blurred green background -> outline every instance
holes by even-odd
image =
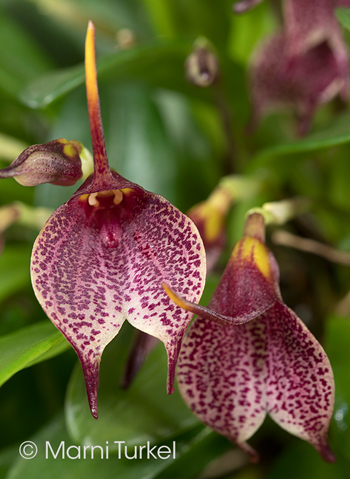
[[[263,184],[259,193],[234,205],[227,221],[227,244],[216,267],[209,277],[201,303],[207,305],[235,242],[241,237],[245,211],[266,202],[302,195],[312,199],[312,210],[286,225],[287,231],[319,241],[350,254],[350,110],[337,99],[317,110],[310,134],[303,138],[296,138],[296,119],[288,112],[272,114],[264,119],[254,133],[247,135],[246,128],[251,112],[247,82],[247,72],[252,51],[262,38],[278,28],[279,17],[267,1],[243,17],[232,14],[232,0],[0,0],[0,167],[5,167],[27,146],[63,137],[80,141],[91,150],[83,71],[85,33],[89,19],[95,23],[101,104],[106,143],[111,167],[132,181],[167,198],[184,212],[199,201],[205,200],[224,175],[237,173],[255,178]],[[329,440],[338,460],[335,465],[324,464],[310,445],[281,431],[269,418],[249,442],[262,454],[260,463],[253,465],[226,440],[199,423],[186,407],[177,391],[171,398],[165,394],[166,358],[162,345],[153,350],[129,391],[120,390],[119,383],[133,331],[128,324],[106,349],[101,362],[100,418],[97,422],[90,416],[81,371],[73,350],[46,318],[31,290],[29,267],[31,247],[39,230],[15,223],[3,233],[4,247],[0,260],[0,449],[0,478],[109,478],[138,479],[187,478],[268,479],[281,478],[347,478],[350,464],[349,404],[350,400],[350,299],[345,300],[350,288],[350,266],[332,263],[321,257],[272,243],[273,228],[268,229],[267,240],[281,268],[281,287],[284,300],[305,322],[325,348],[333,365],[336,383],[336,403]],[[75,189],[46,185],[26,189],[10,178],[0,182],[0,205],[17,202],[54,209],[67,200]],[[205,37],[220,61],[220,81],[209,88],[199,88],[185,81],[185,61],[198,37]],[[49,460],[44,457],[45,440],[57,446],[64,440],[67,445],[110,444],[110,460]],[[177,443],[177,460],[118,460],[112,442],[124,439],[129,445]],[[40,454],[32,461],[20,458],[17,447],[27,439],[37,442]]]

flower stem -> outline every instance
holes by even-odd
[[[95,28],[92,22],[90,20],[88,27],[85,46],[85,64],[86,86],[89,118],[95,170],[94,177],[95,181],[104,177],[109,177],[111,173],[108,163],[101,116],[99,94],[97,80],[96,57],[95,38]]]

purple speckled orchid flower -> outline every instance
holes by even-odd
[[[334,14],[334,8],[342,6],[350,6],[350,0],[319,0],[312,2],[306,2],[303,0],[285,0],[284,5],[285,30],[287,41],[287,50],[286,54],[291,63],[299,56],[304,54],[309,50],[325,42],[330,49],[333,55],[337,73],[339,86],[335,89],[340,92],[343,99],[346,100],[348,96],[348,77],[349,73],[348,60],[348,51],[338,22]]]
[[[284,33],[280,32],[267,40],[257,51],[250,70],[250,88],[253,106],[252,126],[256,125],[263,115],[273,110],[287,107],[294,110],[297,114],[299,119],[299,134],[304,135],[310,128],[311,120],[316,109],[320,104],[328,102],[341,91],[345,89],[345,79],[343,80],[333,53],[327,42],[323,42],[299,56],[294,57],[293,61],[287,56],[288,40]]]
[[[314,112],[319,105],[329,101],[339,93],[343,100],[348,99],[348,76],[349,72],[347,48],[339,25],[334,13],[334,9],[339,6],[350,6],[349,0],[320,0],[309,2],[302,0],[284,0],[283,5],[284,26],[282,31],[269,38],[259,46],[253,57],[250,73],[250,87],[253,106],[252,127],[256,124],[263,114],[271,110],[285,107],[294,109],[299,117],[299,133],[304,134],[308,131]]]
[[[209,305],[210,312],[203,311],[194,321],[184,340],[178,362],[177,376],[180,391],[186,403],[201,421],[236,444],[250,455],[254,462],[259,456],[246,442],[261,425],[267,413],[284,429],[312,444],[325,461],[333,462],[335,458],[328,444],[327,433],[334,403],[334,382],[331,366],[324,350],[297,315],[283,303],[278,284],[278,267],[272,254],[264,244],[258,214],[248,217],[243,238],[234,247],[230,261]],[[236,298],[241,295],[241,315],[244,314],[244,300],[247,300],[247,318],[250,312],[251,298],[257,294],[264,295],[266,291],[266,277],[273,283],[274,295],[271,305],[255,319],[243,324],[235,324]],[[231,324],[222,322],[222,315],[232,317]],[[170,296],[180,305],[182,300],[170,291]],[[184,301],[182,306],[188,308]]]
[[[169,282],[173,288],[193,301],[198,301],[202,293],[206,268],[204,248],[197,229],[189,219],[162,197],[147,191],[110,170],[105,149],[98,93],[95,52],[95,29],[90,21],[86,39],[86,83],[95,171],[70,199],[53,213],[36,240],[32,255],[31,272],[34,291],[41,305],[55,326],[61,331],[77,352],[82,365],[92,415],[97,418],[97,393],[100,358],[105,347],[116,335],[126,319],[135,327],[161,340],[165,345],[168,356],[168,392],[172,393],[176,363],[182,339],[192,317],[171,302],[161,286],[162,281]]]

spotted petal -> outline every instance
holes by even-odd
[[[290,433],[310,442],[326,461],[333,462],[335,458],[328,444],[327,434],[334,403],[334,379],[329,361],[322,347],[298,317],[283,303],[278,284],[278,268],[274,258],[263,242],[265,219],[260,213],[252,212],[246,219],[243,238],[235,246],[230,260],[207,308],[186,308],[198,314],[183,342],[177,372],[180,391],[185,401],[200,420],[235,443],[257,460],[257,454],[246,442],[259,427],[268,412],[275,421]],[[169,295],[182,308],[185,302],[171,291]],[[241,309],[241,315],[246,314],[246,321],[237,322],[237,313]],[[255,302],[259,307],[254,311]]]
[[[276,302],[274,306],[262,316],[261,321],[265,326],[267,334],[268,370],[266,385],[266,407],[271,417],[283,428],[289,432],[311,443],[324,459],[329,462],[333,462],[335,458],[328,445],[327,433],[334,405],[334,380],[331,366],[326,354],[322,347],[294,312],[284,304]]]
[[[209,320],[196,319],[184,341],[179,359],[177,375],[181,394],[188,405],[201,421],[236,444],[251,455],[253,460],[257,460],[257,455],[246,442],[260,426],[268,412],[278,424],[292,434],[310,442],[326,461],[333,462],[335,458],[328,445],[327,434],[334,403],[334,383],[332,371],[329,361],[323,349],[299,318],[283,303],[276,301],[274,305],[259,318],[246,324],[223,327]]]
[[[221,326],[213,321],[197,318],[194,322],[184,340],[178,362],[177,376],[180,393],[187,404],[201,421],[236,444],[251,455],[253,460],[258,460],[258,455],[246,442],[261,425],[266,415],[265,401],[266,359],[267,354],[266,345],[265,325],[255,321],[235,326]]]
[[[172,303],[161,286],[161,282],[165,281],[191,301],[199,301],[204,286],[205,264],[203,247],[196,229],[189,219],[162,197],[145,191],[136,185],[115,191],[124,191],[121,203],[95,211],[96,207],[89,204],[89,188],[81,189],[85,194],[75,195],[68,203],[61,206],[50,218],[35,242],[32,257],[32,283],[39,302],[54,324],[59,328],[76,350],[83,365],[92,412],[97,415],[97,382],[99,362],[104,348],[118,332],[126,319],[137,328],[163,341],[166,347],[169,361],[168,392],[173,390],[174,371],[181,341],[193,314],[183,311]],[[113,182],[110,187],[130,185],[125,179]]]

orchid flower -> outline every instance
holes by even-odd
[[[350,6],[349,0],[319,0],[312,2],[304,2],[301,0],[300,1],[301,8],[311,6],[316,6],[316,8],[320,7],[322,9],[325,4],[328,10],[328,5],[334,8],[341,7],[346,7]],[[233,6],[233,11],[238,14],[247,12],[252,9],[256,6],[265,0],[238,0]],[[303,21],[303,18],[300,19]]]
[[[262,189],[262,181],[253,177],[241,175],[229,175],[223,177],[207,199],[193,206],[187,213],[187,214],[197,227],[203,240],[206,253],[207,269],[207,275],[211,272],[217,263],[225,244],[226,238],[226,234],[225,230],[228,214],[233,204],[245,200],[253,198]]]
[[[316,109],[320,104],[328,102],[339,94],[344,101],[348,99],[348,78],[349,72],[347,48],[339,25],[334,13],[334,9],[339,6],[350,6],[349,0],[320,0],[309,2],[302,0],[284,0],[283,5],[283,29],[262,43],[253,56],[250,71],[250,88],[253,106],[252,127],[256,124],[262,115],[274,109],[285,107],[294,109],[299,117],[299,133],[304,134],[308,131],[312,117]],[[239,8],[252,7],[255,2],[246,2],[235,3],[235,12]]]
[[[181,342],[192,316],[172,303],[161,286],[162,281],[169,282],[175,290],[192,301],[198,301],[203,291],[206,265],[204,248],[197,229],[188,218],[161,196],[146,191],[138,185],[127,180],[109,168],[102,126],[97,81],[94,25],[90,21],[87,32],[85,51],[85,67],[88,108],[94,160],[94,172],[72,196],[69,200],[53,213],[38,236],[33,248],[31,264],[32,285],[39,302],[53,323],[64,335],[76,351],[82,365],[92,415],[97,418],[97,398],[99,367],[102,353],[106,345],[117,335],[125,320],[140,330],[160,339],[166,347],[168,358],[168,394],[173,392],[175,368]]]
[[[196,42],[193,50],[187,58],[185,62],[185,72],[187,81],[199,87],[204,88],[211,86],[218,81],[220,76],[219,69],[219,60],[206,40],[200,37]]]
[[[293,60],[287,55],[288,47],[288,40],[284,32],[279,32],[264,42],[256,52],[251,66],[249,76],[251,96],[253,107],[252,126],[256,125],[262,116],[270,111],[282,108],[290,108],[296,112],[299,120],[299,135],[305,135],[310,127],[312,117],[317,107],[321,104],[329,101],[345,88],[345,79],[339,69],[332,50],[326,42],[321,43],[300,56],[296,56]]]
[[[284,429],[312,444],[325,461],[333,462],[335,458],[328,444],[327,433],[334,403],[334,382],[331,366],[324,350],[304,324],[288,306],[283,302],[278,284],[279,278],[278,267],[273,256],[264,243],[264,219],[260,213],[252,213],[247,219],[243,238],[235,245],[229,262],[207,308],[189,304],[164,284],[163,286],[173,300],[179,305],[198,314],[183,342],[178,364],[177,377],[181,394],[186,403],[201,421],[236,444],[250,455],[254,462],[258,459],[257,453],[246,442],[261,425],[267,413]],[[254,320],[251,313],[255,303],[257,308]]]
[[[325,42],[332,53],[334,60],[338,86],[332,86],[335,90],[334,95],[339,92],[345,101],[348,97],[348,77],[349,73],[348,60],[348,51],[337,19],[334,14],[334,8],[341,6],[350,6],[350,0],[319,0],[312,2],[306,2],[303,0],[285,0],[283,5],[284,9],[285,29],[287,41],[287,49],[286,54],[291,62],[299,56]],[[328,68],[325,63],[324,68]]]

